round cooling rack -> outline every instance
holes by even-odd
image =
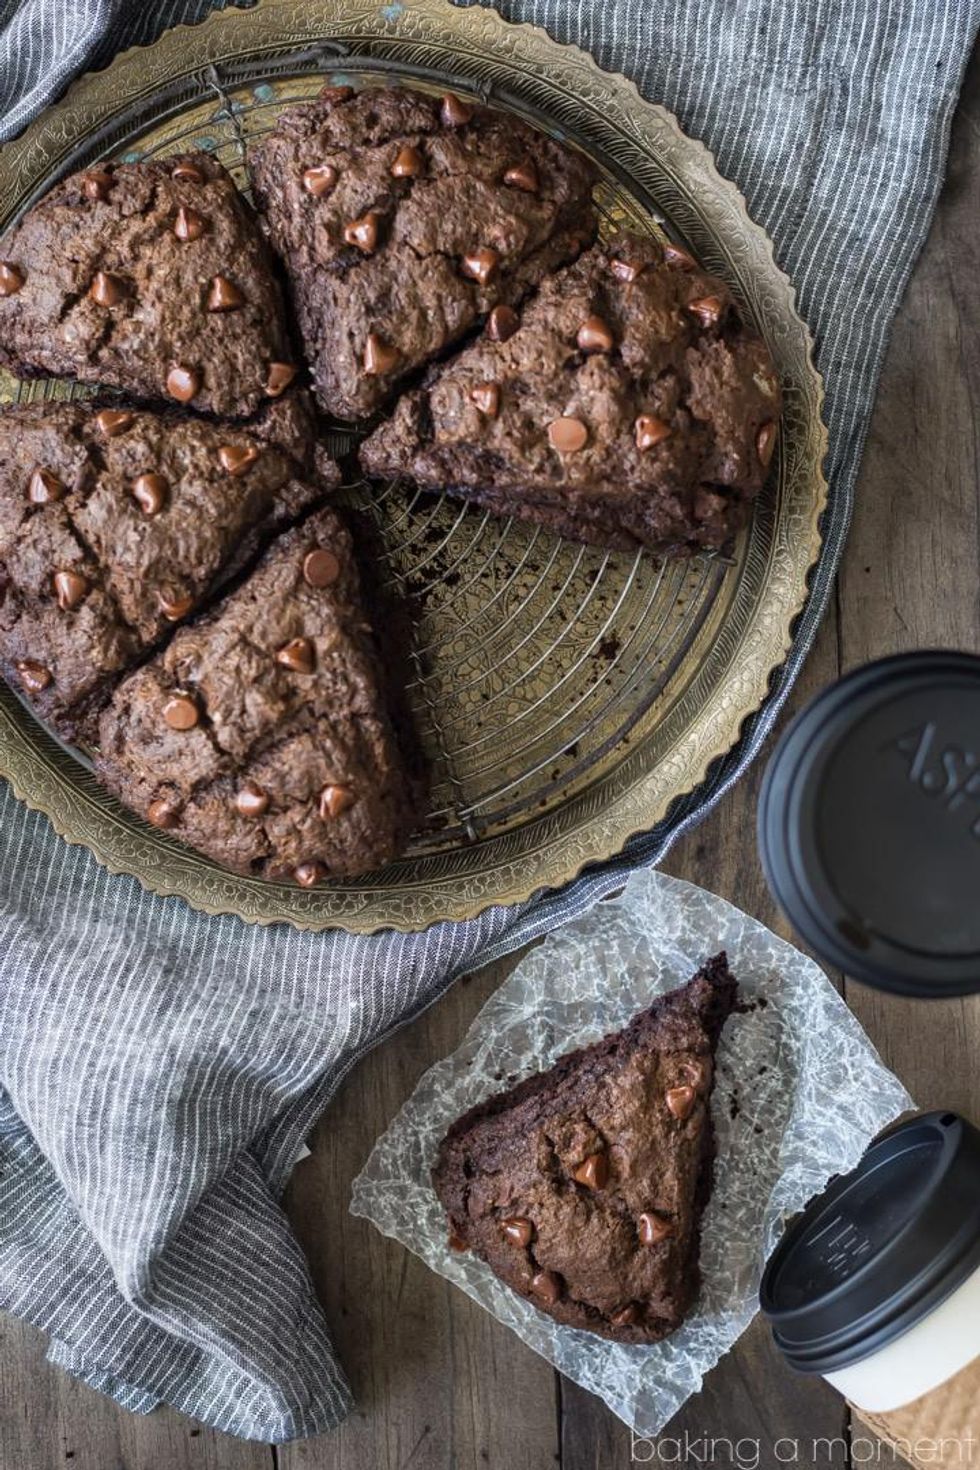
[[[424,825],[404,856],[382,872],[309,891],[229,874],[126,812],[97,785],[84,759],[52,739],[7,687],[0,685],[0,774],[69,841],[86,844],[104,865],[206,911],[313,928],[414,930],[561,885],[588,864],[613,856],[703,781],[710,763],[735,745],[744,721],[765,701],[771,675],[785,660],[820,546],[820,517],[826,502],[821,382],[811,360],[811,340],[766,236],[750,221],[739,191],[719,177],[707,149],[683,135],[673,117],[580,51],[481,8],[455,9],[443,0],[388,4],[263,0],[250,10],[227,9],[117,58],[106,71],[88,75],[0,155],[0,230],[64,174],[105,157],[127,161],[199,147],[213,151],[247,190],[246,148],[271,128],[284,105],[314,96],[325,80],[362,86],[392,83],[459,91],[524,117],[590,154],[603,174],[595,196],[604,231],[618,224],[682,239],[728,283],[771,347],[785,393],[780,442],[768,485],[730,556],[656,561],[644,553],[603,552],[400,485],[348,484],[342,491],[383,606],[397,607],[406,629],[406,703],[430,780]],[[52,381],[22,384],[0,372],[0,402],[80,392]],[[339,455],[352,448],[358,430],[337,424],[327,440]]]

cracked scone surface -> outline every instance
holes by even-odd
[[[367,416],[388,400],[402,379],[454,343],[496,305],[518,303],[549,271],[573,258],[593,237],[592,167],[585,158],[510,116],[449,101],[448,122],[443,101],[408,90],[368,88],[358,94],[300,105],[280,116],[273,133],[250,149],[249,160],[257,205],[265,214],[272,242],[285,263],[317,397],[323,409],[346,419]],[[362,243],[349,243],[352,226]]]
[[[765,480],[775,443],[782,401],[778,379],[767,346],[740,318],[729,289],[685,253],[649,238],[623,235],[594,248],[548,280],[523,309],[519,328],[504,342],[481,338],[431,374],[419,389],[401,398],[392,416],[361,447],[361,463],[371,476],[406,476],[422,488],[453,491],[494,512],[542,524],[572,538],[607,546],[681,552],[725,546],[742,525]]]
[[[472,1248],[505,1283],[560,1323],[626,1343],[656,1342],[678,1328],[698,1292],[699,1219],[710,1194],[713,1152],[710,1106],[715,1049],[722,1028],[736,1001],[737,985],[723,953],[708,962],[689,983],[657,1000],[620,1032],[561,1058],[553,1067],[484,1102],[456,1121],[442,1142],[432,1176],[458,1248]]]
[[[379,670],[371,632],[366,622],[349,534],[333,511],[324,508],[276,541],[244,582],[209,615],[179,632],[165,650],[121,684],[101,719],[97,774],[128,806],[224,866],[247,875],[293,879],[308,887],[328,877],[352,876],[381,867],[395,855],[408,831],[410,804],[400,753],[381,698]]]
[[[153,414],[123,407],[49,403],[15,407],[0,414],[0,666],[7,681],[24,692],[38,713],[68,739],[91,738],[93,717],[118,678],[247,561],[267,536],[316,501],[326,483],[340,479],[336,468],[322,461],[317,485],[299,476],[291,456],[239,429],[174,413]]]
[[[284,389],[293,370],[281,296],[268,249],[257,222],[226,170],[211,155],[196,153],[157,161],[95,166],[60,182],[0,241],[0,361],[21,377],[48,374],[114,386],[143,399],[175,400],[223,416],[247,416]]]

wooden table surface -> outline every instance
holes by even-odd
[[[758,1320],[668,1427],[657,1458],[648,1444],[631,1453],[630,1433],[599,1401],[563,1379],[501,1325],[411,1255],[347,1213],[349,1186],[371,1147],[428,1065],[456,1047],[477,1009],[513,968],[517,955],[459,982],[442,1002],[370,1055],[350,1077],[320,1124],[311,1156],[295,1173],[287,1201],[358,1402],[352,1416],[332,1434],[278,1449],[239,1441],[203,1428],[172,1410],[133,1416],[44,1362],[41,1336],[9,1317],[0,1317],[0,1470],[404,1470],[587,1470],[619,1470],[635,1463],[738,1466],[759,1470],[786,1463],[797,1440],[801,1465],[813,1463],[813,1439],[837,1441],[820,1452],[819,1463],[839,1467],[871,1461],[870,1441],[854,1441],[843,1401],[821,1382],[795,1376],[781,1364]],[[856,514],[834,601],[791,703],[794,709],[841,673],[873,657],[937,644],[980,651],[980,441],[980,229],[980,55],[977,51],[955,119],[950,164],[933,229],[898,314],[858,484]],[[847,982],[845,998],[920,1106],[954,1108],[980,1121],[980,1000],[923,1003],[899,1000]],[[712,815],[670,853],[664,867],[732,900],[788,937],[762,880],[754,842],[754,818],[762,761]]]

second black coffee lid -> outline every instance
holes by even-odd
[[[872,985],[906,994],[940,996],[980,991],[980,658],[954,651],[906,654],[865,666],[822,693],[788,728],[768,766],[758,809],[760,849],[768,881],[782,908],[804,939],[829,963]]]

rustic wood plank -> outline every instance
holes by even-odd
[[[39,1332],[7,1315],[0,1318],[0,1467],[4,1470],[274,1470],[273,1452],[269,1446],[250,1443],[208,1429],[178,1412],[163,1408],[147,1416],[129,1414],[116,1406],[114,1402],[44,1361],[44,1340]]]
[[[456,1047],[478,1009],[513,965],[508,961],[489,967],[456,985],[438,1005],[365,1059],[346,1082],[316,1132],[313,1157],[298,1167],[289,1191],[288,1208],[307,1255],[357,1401],[355,1413],[334,1434],[278,1450],[280,1470],[431,1470],[498,1464],[512,1470],[542,1470],[558,1458],[556,1379],[551,1369],[492,1318],[400,1246],[379,1236],[372,1225],[348,1215],[350,1184],[373,1145],[427,1066]]]

